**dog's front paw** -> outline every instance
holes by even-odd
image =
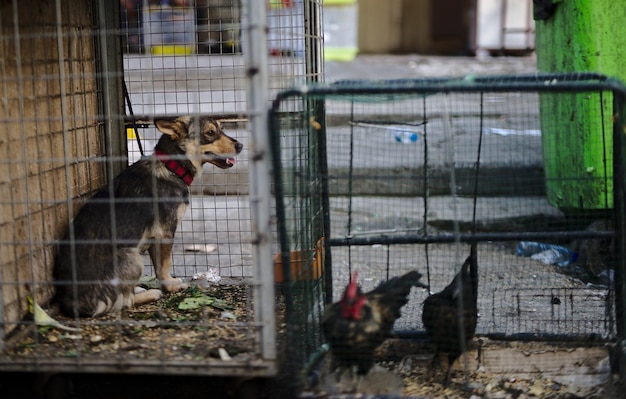
[[[168,278],[170,279],[166,279],[161,282],[163,289],[167,291],[168,292],[174,292],[181,291],[189,287],[188,284],[184,283],[181,278]]]
[[[135,287],[134,301],[136,305],[152,302],[156,301],[160,299],[162,295],[162,291],[157,289],[149,289],[147,290],[140,287]]]

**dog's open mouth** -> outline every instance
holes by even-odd
[[[230,168],[235,165],[236,161],[234,157],[220,156],[213,153],[205,153],[206,161],[209,162],[218,167],[224,169]]]

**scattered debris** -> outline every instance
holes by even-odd
[[[222,280],[221,279],[221,275],[220,277],[218,270],[214,268],[209,268],[206,272],[198,273],[197,273],[193,275],[191,280],[194,281],[201,280],[205,280],[210,283],[217,283]]]
[[[228,311],[224,311],[223,313],[222,311],[221,318],[236,320],[237,318],[232,312]]]
[[[56,316],[59,323],[80,322],[80,328],[70,334],[60,334],[53,324],[47,324],[35,329],[32,323],[20,324],[7,342],[6,350],[0,356],[18,359],[30,358],[47,359],[78,357],[87,360],[91,358],[142,359],[158,359],[196,361],[209,358],[255,359],[255,334],[251,332],[248,323],[254,319],[251,303],[251,289],[248,285],[236,284],[232,285],[213,285],[207,288],[193,286],[181,292],[165,295],[158,301],[141,305],[114,315],[76,320],[61,315]],[[223,317],[227,311],[229,316]]]
[[[216,251],[217,250],[217,246],[210,244],[188,244],[184,245],[184,251],[189,252],[195,252],[212,253]]]
[[[92,343],[97,343],[103,341],[104,339],[101,335],[97,334],[91,336],[90,341]]]
[[[29,309],[32,315],[37,326],[48,326],[68,331],[76,332],[80,332],[79,328],[70,327],[63,325],[59,322],[48,315],[45,310],[40,307],[33,299],[30,295],[27,295],[27,300],[29,304]]]
[[[218,352],[221,360],[228,361],[232,360],[231,356],[228,353],[224,348],[218,348]]]
[[[465,362],[462,357],[454,363],[451,381],[447,387],[442,384],[441,378],[433,377],[430,372],[432,356],[432,348],[417,341],[405,340],[393,340],[387,348],[381,348],[377,355],[382,359],[361,383],[358,393],[370,395],[387,395],[394,398],[398,395],[409,398],[484,399],[505,399],[512,398],[525,399],[540,398],[547,399],[608,398],[621,398],[621,389],[617,374],[612,375],[607,363],[606,349],[601,346],[580,348],[567,343],[555,343],[508,341],[493,341],[482,338],[483,342],[479,352],[475,347],[468,355],[467,361],[468,373],[463,372]],[[329,372],[330,357],[325,356],[320,367],[321,381],[318,385],[311,385],[309,393],[316,398],[341,397],[352,398],[361,397],[348,390],[352,387],[349,371],[340,376]],[[413,354],[398,358],[408,351]],[[400,379],[399,388],[395,380]]]

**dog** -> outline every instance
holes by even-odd
[[[195,177],[201,174],[203,164],[208,162],[222,169],[228,169],[236,163],[234,157],[242,151],[243,144],[225,134],[219,122],[209,117],[183,117],[154,119],[154,124],[162,134],[151,156],[144,157],[124,170],[109,184],[87,201],[70,224],[68,231],[58,245],[54,269],[56,300],[62,313],[74,317],[96,317],[159,299],[163,291],[156,289],[144,290],[136,286],[144,271],[144,266],[140,253],[147,250],[162,288],[167,292],[176,292],[188,287],[180,279],[172,277],[171,271],[173,239],[178,225],[189,203],[189,186]]]

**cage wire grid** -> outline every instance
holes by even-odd
[[[245,162],[247,149],[244,125],[241,121],[246,109],[245,63],[241,50],[246,49],[245,36],[241,34],[241,20],[225,26],[233,31],[221,36],[236,37],[238,44],[234,46],[232,54],[221,52],[218,57],[188,57],[154,56],[147,59],[142,55],[127,54],[124,59],[125,73],[134,110],[141,120],[143,115],[167,115],[189,112],[215,115],[221,118],[227,132],[244,142],[244,152],[241,157],[240,170],[246,168]],[[235,278],[252,276],[252,260],[249,247],[250,236],[249,215],[250,210],[246,203],[247,176],[244,172],[226,178],[235,184],[224,184],[216,174],[206,174],[201,183],[196,185],[195,190],[203,194],[200,200],[193,198],[189,215],[200,215],[208,212],[212,216],[199,219],[219,223],[221,218],[227,225],[223,230],[228,232],[226,236],[213,226],[186,229],[189,221],[183,222],[177,238],[183,247],[197,247],[196,243],[185,241],[200,231],[205,231],[205,241],[212,250],[214,242],[218,250],[208,255],[194,253],[191,260],[186,260],[189,256],[183,249],[174,254],[174,262],[185,271],[197,264],[218,264],[220,276]],[[319,13],[320,2],[294,2],[287,6],[279,2],[269,2],[267,10],[268,41],[267,46],[272,56],[268,60],[270,93],[292,85],[297,81],[320,80],[321,74],[319,66],[309,66],[305,77],[305,47],[320,47],[314,43],[320,40],[319,26],[305,26],[304,20],[309,13]],[[208,32],[225,27],[219,20],[213,20],[212,15],[241,15],[241,1],[227,1],[208,7]],[[147,128],[144,133],[148,149],[160,134],[153,128]],[[244,198],[233,205],[233,200],[222,200],[222,194]],[[136,159],[139,155],[132,147],[129,153]],[[158,55],[160,49],[144,49]],[[135,141],[129,139],[129,146],[136,147]],[[204,29],[198,20],[197,31]],[[152,71],[146,79],[145,70]],[[211,44],[209,52],[213,52],[215,46]]]
[[[465,79],[433,79],[375,82],[348,81],[285,91],[274,101],[271,116],[276,191],[282,252],[315,248],[315,240],[325,236],[325,276],[317,279],[305,274],[292,280],[294,300],[299,300],[303,288],[328,281],[322,288],[327,302],[339,300],[353,270],[359,270],[359,281],[364,291],[372,290],[379,282],[417,268],[435,293],[444,288],[458,271],[472,241],[478,243],[479,285],[477,334],[499,339],[558,341],[619,340],[623,335],[623,293],[620,286],[624,268],[620,257],[623,165],[617,158],[622,157],[620,118],[625,91],[619,83],[596,74],[538,75]],[[567,147],[554,148],[553,134],[563,141],[578,131],[587,145],[595,148],[606,165],[581,167],[574,156],[569,162],[578,167],[554,166],[544,174],[544,158]],[[521,241],[558,244],[578,253],[579,260],[559,266],[516,254]],[[424,338],[420,307],[429,293],[415,289],[395,326],[396,336]],[[294,303],[301,325],[293,334],[320,333],[306,330],[319,315],[315,307]],[[585,102],[585,119],[565,119],[560,103],[575,104]],[[315,101],[325,103],[325,124],[314,124],[317,110],[305,105]],[[296,99],[304,106],[300,114],[283,112]],[[305,152],[313,139],[326,143],[320,152]],[[326,214],[321,231],[315,224],[316,216]],[[476,223],[472,218],[476,188]],[[311,197],[328,196],[315,205]],[[324,153],[325,172],[318,163]],[[311,208],[327,201],[328,208]],[[314,270],[316,258],[309,259]],[[305,350],[304,358],[315,351]],[[324,337],[315,336],[321,345]],[[482,139],[480,158],[477,150]]]
[[[133,9],[120,9],[118,2],[59,0],[31,7],[18,2],[3,2],[0,23],[2,52],[0,90],[2,97],[2,164],[11,172],[1,179],[0,300],[0,370],[118,371],[121,364],[127,372],[265,376],[275,373],[275,360],[266,345],[274,345],[274,338],[261,333],[272,325],[255,316],[274,317],[274,305],[260,309],[253,299],[253,292],[261,283],[255,277],[248,184],[248,105],[244,56],[246,31],[250,26],[268,26],[269,48],[284,47],[269,58],[269,91],[260,94],[268,101],[270,93],[309,80],[321,80],[321,59],[306,53],[314,51],[320,56],[321,28],[319,17],[314,24],[303,20],[311,14],[321,15],[320,1],[304,1],[267,5],[267,21],[254,21],[265,14],[260,12],[245,20],[246,1],[189,1],[182,8],[151,0],[135,2]],[[173,275],[189,280],[199,275],[201,291],[213,302],[194,315],[169,315],[167,299],[141,311],[131,311],[115,316],[91,319],[63,318],[48,306],[54,287],[52,272],[56,245],[79,208],[101,187],[111,187],[114,175],[152,151],[160,135],[151,120],[189,114],[209,115],[221,121],[226,133],[245,144],[235,167],[226,171],[206,166],[202,178],[194,182],[187,211],[176,232],[173,251]],[[82,332],[35,328],[25,296],[30,295],[69,328],[79,328]],[[155,275],[148,254],[143,254],[145,285]],[[216,292],[202,280],[213,272],[222,278]],[[233,360],[226,363],[217,346],[222,347]],[[121,35],[124,55],[117,57]],[[304,65],[315,58],[317,65]]]

